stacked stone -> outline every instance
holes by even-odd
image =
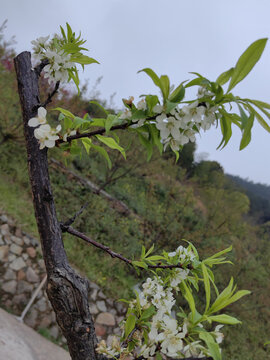
[[[39,285],[45,275],[45,269],[44,262],[41,258],[40,246],[38,241],[24,232],[18,227],[3,213],[0,217],[0,306],[18,316],[20,316],[35,290]],[[106,297],[99,286],[90,282],[89,304],[90,310],[95,322],[96,332],[99,340],[103,339],[109,342],[112,338],[112,334],[120,334],[119,324],[123,320],[126,309],[125,305]],[[49,302],[44,287],[38,295],[24,319],[25,323],[36,330],[46,329],[47,333],[61,344],[65,344],[65,340],[62,336],[55,319],[55,315]]]

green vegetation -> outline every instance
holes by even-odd
[[[183,239],[191,241],[198,248],[202,259],[233,244],[233,251],[228,257],[235,265],[223,265],[217,276],[218,283],[223,288],[227,286],[231,276],[235,277],[240,289],[250,289],[252,294],[229,308],[232,315],[242,320],[243,324],[235,326],[225,338],[224,349],[224,359],[239,360],[266,359],[270,352],[263,344],[268,340],[270,331],[270,285],[269,281],[270,231],[269,222],[259,221],[249,209],[252,202],[251,189],[247,192],[238,186],[225,175],[221,166],[216,162],[206,161],[194,163],[194,146],[189,144],[183,148],[178,165],[175,162],[175,156],[167,151],[162,158],[155,152],[150,163],[145,163],[145,155],[140,143],[132,139],[132,135],[126,134],[122,142],[130,162],[125,161],[119,153],[109,152],[113,167],[109,169],[99,154],[90,152],[91,162],[86,152],[81,158],[75,156],[70,159],[67,152],[60,156],[55,149],[49,155],[66,164],[68,168],[82,177],[90,180],[116,198],[123,201],[131,210],[130,215],[121,214],[117,208],[100,195],[94,193],[60,168],[51,165],[51,177],[58,213],[58,218],[64,221],[71,217],[87,201],[89,205],[75,223],[74,227],[100,242],[132,259],[138,258],[142,244],[148,248],[154,243],[156,249],[174,250]],[[12,53],[3,46],[0,52],[0,96],[6,100],[0,103],[0,208],[14,218],[28,232],[37,237],[37,233],[28,181],[26,154],[22,138],[19,101],[15,91],[16,86],[14,72],[11,61]],[[94,248],[86,245],[82,241],[64,234],[65,247],[71,262],[77,269],[104,287],[104,291],[117,298],[128,296],[131,290],[130,285],[140,282],[132,269]],[[99,116],[99,108],[85,100],[83,92],[78,96],[63,90],[57,102],[52,103],[50,107],[58,106],[67,107],[74,113],[82,115],[86,112]],[[40,89],[44,95],[46,84],[44,80]]]

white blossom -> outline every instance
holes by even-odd
[[[119,118],[120,119],[131,119],[132,114],[130,109],[125,109],[124,113],[123,111]]]
[[[216,339],[216,341],[219,345],[223,340],[224,338],[224,334],[219,331],[224,325],[217,325],[215,328],[215,329],[213,333]]]
[[[37,117],[32,118],[28,121],[28,125],[31,127],[36,127],[43,124],[46,124],[46,116],[47,112],[45,108],[43,107],[39,107],[38,109],[38,113]]]
[[[196,123],[200,123],[203,115],[205,111],[205,107],[200,105],[199,107],[199,103],[197,100],[192,103],[188,105],[183,107],[182,110],[185,115],[184,116],[186,122],[189,122],[193,120]]]
[[[159,131],[160,129],[160,135],[162,140],[166,140],[170,135],[175,139],[179,139],[180,135],[180,130],[179,132],[180,125],[179,121],[178,121],[172,116],[171,116],[167,118],[165,114],[164,113],[156,117],[156,126]]]
[[[67,142],[65,141],[67,141],[67,137],[71,136],[76,135],[77,131],[76,130],[72,130],[68,129],[67,131],[63,136],[63,141]]]
[[[38,128],[34,130],[34,134],[35,138],[39,140],[40,145],[40,149],[42,149],[46,147],[51,148],[55,146],[55,141],[59,139],[59,137],[60,136],[56,135],[61,129],[61,125],[59,125],[55,128],[57,129],[52,129],[50,125],[49,124],[45,124],[38,127]]]
[[[147,109],[147,105],[144,99],[140,100],[137,104],[137,109],[140,110],[145,110]]]
[[[197,98],[198,96],[198,98],[207,97],[211,97],[215,95],[214,93],[208,90],[205,86],[202,86],[198,88]]]
[[[156,104],[153,108],[153,110],[154,112],[159,114],[162,113],[163,109],[163,106],[159,104]]]

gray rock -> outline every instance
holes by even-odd
[[[46,315],[41,319],[41,320],[38,326],[39,330],[40,329],[48,328],[52,323],[50,316]]]
[[[99,312],[99,311],[96,305],[94,304],[89,304],[89,309],[91,314],[94,315],[98,314]]]
[[[114,300],[112,299],[107,298],[106,301],[109,306],[113,307],[114,305]]]
[[[115,326],[115,319],[113,315],[107,312],[103,312],[98,315],[96,319],[96,322],[103,325],[111,326]]]
[[[3,262],[7,261],[8,257],[9,250],[9,246],[7,245],[2,245],[4,246],[0,246],[0,261]]]
[[[98,292],[98,297],[102,299],[106,299],[106,298],[105,294],[101,291]]]
[[[116,315],[117,315],[117,311],[113,308],[112,307],[109,311],[111,314]]]
[[[12,300],[14,304],[19,305],[26,305],[28,303],[29,299],[25,294],[18,294],[20,295],[15,295]]]
[[[16,271],[17,271],[25,267],[26,265],[23,259],[19,257],[19,258],[14,259],[10,264],[10,268]]]
[[[2,235],[6,236],[4,235],[9,235],[10,233],[9,225],[8,224],[4,224],[0,226],[0,230],[2,234]]]
[[[39,267],[43,269],[45,269],[45,264],[43,259],[39,259],[38,262]]]
[[[27,245],[31,244],[30,243],[30,239],[26,236],[23,237],[23,242]]]
[[[98,291],[97,289],[93,289],[91,292],[90,298],[94,301],[97,299],[97,295]]]
[[[37,325],[37,321],[38,313],[36,309],[32,308],[28,314],[26,316],[24,322],[29,326],[33,328]]]
[[[99,290],[100,288],[98,285],[90,281],[89,280],[89,285],[91,289],[95,289]]]
[[[47,310],[47,303],[44,297],[43,296],[40,300],[39,299],[35,305],[37,309],[41,312],[43,312]]]
[[[8,257],[8,261],[11,262],[15,260],[17,258],[15,254],[9,253]]]
[[[11,241],[19,246],[23,246],[24,242],[23,239],[16,236],[11,236]]]
[[[116,309],[118,313],[122,314],[126,312],[126,306],[121,302],[116,302],[115,305]]]
[[[107,308],[105,303],[102,299],[101,301],[97,301],[96,306],[97,304],[97,307],[100,311],[105,312],[107,311]]]
[[[16,279],[16,275],[14,271],[10,269],[7,269],[3,277],[5,280],[14,280]]]
[[[9,245],[13,244],[12,243],[12,242],[9,235],[5,235],[4,238],[5,243]]]
[[[3,215],[0,216],[0,220],[4,223],[7,223],[9,220],[7,216],[3,214]]]
[[[5,244],[2,234],[0,234],[0,246],[2,245],[6,245]]]
[[[10,248],[10,252],[12,252],[14,254],[19,256],[20,255],[21,255],[23,249],[22,248],[22,247],[14,243],[12,244],[11,244]]]
[[[27,271],[26,272],[26,278],[28,282],[35,283],[40,281],[39,277],[31,267],[28,267]]]
[[[6,292],[11,294],[15,294],[16,290],[17,282],[15,280],[11,280],[7,282],[2,284],[2,290]]]
[[[33,285],[23,280],[19,281],[18,280],[17,293],[20,294],[27,292],[32,292],[33,290]]]
[[[52,336],[55,340],[59,335],[59,330],[57,326],[55,325],[49,329],[51,337]]]
[[[27,253],[23,253],[22,256],[22,258],[26,261],[28,258],[29,257]]]

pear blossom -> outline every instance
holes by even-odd
[[[171,116],[167,118],[165,114],[164,113],[156,117],[156,126],[159,131],[160,129],[160,133],[161,139],[166,140],[171,134],[174,139],[178,139],[180,135],[179,129],[180,127],[180,123],[172,116]]]
[[[198,98],[207,97],[211,97],[215,95],[214,93],[208,90],[205,86],[202,86],[198,88],[197,98],[198,96]]]
[[[132,114],[130,109],[125,109],[125,111],[121,114],[119,118],[122,119],[131,119]]]
[[[35,46],[33,47],[34,57],[35,57],[37,61],[39,61],[43,58],[45,57],[45,52],[48,46],[47,42],[49,38],[49,36],[45,36],[47,37],[40,37],[35,40],[31,41],[31,43]]]
[[[153,110],[154,112],[159,114],[162,113],[163,109],[163,106],[159,104],[156,104],[153,108]]]
[[[72,130],[68,129],[67,131],[63,136],[63,141],[67,142],[65,141],[67,141],[67,137],[71,136],[76,135],[77,131],[76,130]]]
[[[43,107],[39,107],[38,109],[38,113],[37,117],[32,118],[28,121],[28,125],[31,127],[36,127],[43,124],[46,124],[47,120],[46,121],[46,116],[47,112],[45,108]]]
[[[215,335],[216,341],[219,345],[223,340],[224,338],[224,334],[219,331],[224,325],[217,325],[215,328],[214,332],[213,333],[214,337]]]
[[[201,122],[202,116],[203,116],[205,111],[205,107],[200,105],[199,107],[199,103],[198,100],[197,100],[192,103],[188,105],[183,107],[182,110],[185,115],[185,121],[188,122],[193,120],[196,124],[197,123]]]
[[[70,54],[66,54],[63,50],[59,51],[48,50],[46,53],[46,56],[49,60],[49,64],[44,67],[44,77],[48,79],[49,83],[53,83],[59,81],[64,82],[68,81],[69,76],[68,69],[72,68],[74,65],[70,60]]]
[[[140,100],[137,104],[137,109],[140,110],[145,110],[147,109],[147,105],[144,99]]]
[[[59,125],[55,128],[57,129],[52,129],[50,125],[49,124],[45,124],[38,127],[38,128],[34,130],[34,134],[35,138],[39,140],[40,145],[40,149],[42,149],[46,147],[51,148],[55,146],[55,141],[59,139],[59,137],[60,136],[56,135],[61,129],[61,125]]]

